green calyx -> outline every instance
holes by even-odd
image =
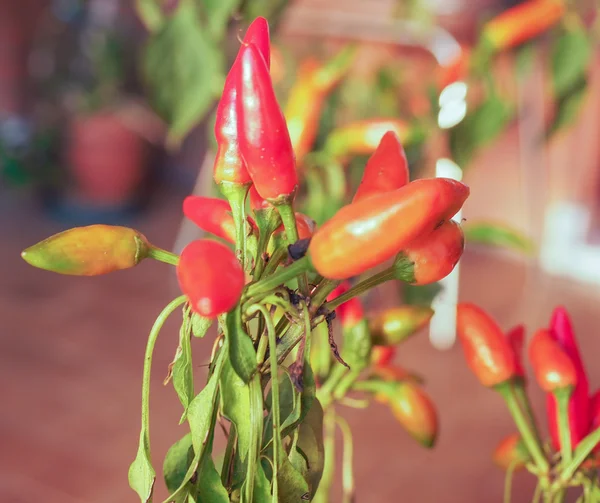
[[[415,274],[414,263],[403,251],[397,254],[392,267],[394,271],[394,278],[403,281],[407,283],[412,284],[416,282]]]

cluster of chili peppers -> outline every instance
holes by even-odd
[[[183,317],[177,349],[165,383],[171,380],[183,407],[182,421],[188,422],[189,432],[168,451],[163,473],[170,496],[164,501],[261,502],[328,501],[335,456],[335,426],[339,426],[344,438],[344,501],[353,501],[351,430],[336,410],[339,404],[363,408],[371,397],[388,405],[399,422],[421,445],[433,446],[437,432],[437,414],[418,377],[392,363],[395,346],[425,326],[433,313],[429,308],[404,306],[366,316],[358,296],[387,281],[399,280],[416,285],[438,281],[451,271],[463,253],[464,241],[460,225],[452,221],[470,193],[461,182],[443,178],[410,180],[402,142],[402,129],[393,122],[381,123],[368,139],[372,154],[353,200],[318,229],[310,217],[295,210],[295,198],[300,182],[295,155],[303,155],[314,131],[314,110],[288,107],[288,122],[306,124],[291,138],[283,113],[276,99],[270,74],[270,42],[267,22],[260,17],[251,24],[225,82],[214,128],[219,148],[214,163],[214,179],[226,200],[191,196],[182,205],[186,216],[215,237],[193,241],[177,256],[150,243],[143,235],[129,228],[99,225],[69,230],[26,249],[21,256],[32,265],[64,274],[97,275],[135,266],[146,257],[175,265],[182,295],[171,302],[159,316],[150,333],[144,365],[140,446],[129,473],[130,484],[143,502],[151,501],[156,477],[151,461],[149,430],[149,388],[153,346],[168,315],[181,308]],[[203,338],[215,320],[218,325],[205,386],[198,394],[195,390],[191,346],[192,336]],[[330,65],[305,70],[311,92],[322,93],[334,85],[352,58],[345,51]],[[212,444],[219,425],[227,435],[227,448],[219,468],[213,461]],[[333,319],[341,318],[341,351],[338,347]],[[343,147],[337,139],[335,148],[351,155],[354,146]],[[367,400],[348,396],[352,392],[362,392]]]
[[[600,488],[597,470],[600,460],[597,456],[600,446],[600,410],[598,398],[600,391],[590,394],[588,379],[568,312],[562,307],[555,308],[548,327],[536,331],[528,345],[528,356],[535,379],[546,395],[546,410],[550,438],[548,442],[543,441],[527,392],[528,382],[523,363],[525,328],[521,324],[505,334],[491,316],[476,305],[464,303],[457,307],[457,330],[468,365],[481,383],[499,392],[506,402],[518,430],[501,441],[492,456],[496,463],[507,471],[507,481],[515,469],[525,468],[539,478],[534,501],[565,502],[566,492],[570,487],[582,487],[582,493],[578,501],[585,502],[600,501]],[[510,501],[510,484],[507,484],[506,501]]]

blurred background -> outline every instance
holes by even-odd
[[[137,448],[142,360],[147,334],[158,312],[179,292],[173,271],[164,264],[144,263],[133,270],[91,279],[58,276],[29,267],[18,257],[21,249],[70,226],[103,223],[134,226],[159,246],[177,251],[200,234],[181,214],[181,202],[189,193],[212,194],[214,140],[211,136],[214,106],[248,20],[260,14],[270,19],[274,44],[272,75],[285,110],[293,111],[293,91],[314,68],[338,68],[339,75],[324,95],[313,138],[299,163],[306,174],[301,201],[319,224],[346,202],[346,179],[356,181],[370,151],[386,129],[394,128],[403,139],[414,177],[442,175],[462,178],[472,189],[463,213],[468,242],[459,273],[446,288],[490,311],[506,329],[524,321],[530,332],[547,324],[553,306],[564,304],[572,314],[592,384],[600,387],[600,371],[592,357],[600,351],[598,301],[600,297],[600,62],[597,51],[600,28],[593,2],[574,2],[534,37],[495,48],[483,35],[488,20],[521,2],[513,0],[233,0],[217,3],[206,0],[153,1],[97,0],[0,0],[0,399],[0,501],[82,503],[135,501],[127,482],[127,470]],[[357,501],[501,501],[505,476],[491,461],[491,451],[514,428],[499,396],[483,388],[469,372],[450,332],[439,345],[425,333],[404,344],[396,359],[422,374],[441,415],[440,441],[432,451],[423,450],[399,428],[390,412],[378,403],[368,411],[348,409],[346,417],[356,432]],[[177,395],[161,384],[177,344],[177,322],[169,321],[156,349],[152,404],[152,443],[157,467],[167,449],[180,435]],[[530,501],[533,478],[517,473],[513,501]],[[409,295],[394,285],[394,296],[375,295],[366,300],[372,309]],[[197,362],[208,356],[212,340],[194,340]],[[535,409],[543,413],[543,395],[534,391]],[[429,290],[421,302],[435,302],[436,291]],[[370,134],[348,125],[371,125]]]

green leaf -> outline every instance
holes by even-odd
[[[221,394],[221,403],[222,415],[235,425],[238,438],[237,445],[237,453],[243,463],[246,459],[250,449],[251,437],[251,428],[253,427],[250,420],[250,390],[248,385],[244,383],[233,369],[229,360],[226,360],[220,380]]]
[[[249,420],[252,426],[251,431],[250,448],[248,456],[247,466],[246,479],[242,487],[242,492],[247,502],[252,502],[254,499],[254,492],[259,461],[263,434],[263,421],[264,415],[263,392],[261,385],[261,375],[255,374],[250,385],[250,401]]]
[[[555,94],[558,99],[567,94],[574,88],[581,79],[585,77],[591,54],[591,46],[584,28],[577,28],[577,29],[563,33],[556,41],[553,48],[552,57],[552,80]]]
[[[130,487],[139,495],[140,499],[143,503],[148,503],[152,501],[152,497],[156,475],[155,471],[152,466],[149,445],[149,438],[147,428],[142,426],[137,454],[135,459],[129,468],[128,477]]]
[[[184,422],[186,418],[188,408],[194,396],[194,380],[192,362],[192,352],[190,339],[191,325],[189,313],[189,308],[184,313],[184,320],[181,327],[179,343],[174,360],[169,366],[172,372],[173,386],[184,408],[184,411],[180,420],[180,425]]]
[[[429,306],[437,295],[442,289],[441,285],[439,283],[435,283],[424,285],[415,286],[404,282],[398,282],[402,293],[403,303],[410,305],[418,305]]]
[[[505,128],[512,116],[512,112],[504,101],[494,94],[490,96],[472,112],[467,114],[466,119],[450,130],[450,147],[454,160],[463,168],[467,166],[478,149],[491,143]]]
[[[149,32],[154,32],[158,30],[164,21],[163,11],[159,0],[136,0],[135,5],[136,12]]]
[[[518,231],[502,224],[484,222],[468,223],[462,227],[467,243],[474,243],[503,248],[512,249],[530,255],[535,252],[535,245],[530,239]]]
[[[191,433],[189,433],[170,447],[166,455],[163,465],[163,474],[167,488],[170,493],[174,492],[183,482],[187,471],[192,461],[194,456]]]
[[[261,463],[259,463],[256,471],[254,493],[253,499],[253,503],[270,503],[272,499],[270,482],[267,477]]]
[[[343,334],[343,339],[342,358],[346,361],[353,371],[358,371],[362,370],[368,366],[370,362],[370,357],[372,342],[367,320],[365,318],[349,329],[344,329]]]
[[[323,425],[323,409],[318,399],[315,399],[305,419],[299,426],[299,435],[297,444],[297,448],[302,454],[306,460],[308,468],[306,477],[312,496],[316,493],[324,468],[324,448]]]
[[[209,39],[199,22],[199,14],[193,0],[181,0],[174,14],[169,17],[149,40],[143,58],[143,69],[151,100],[156,109],[169,123],[167,142],[172,146],[178,145],[191,129],[202,119],[221,92],[224,75],[223,57],[214,42]]]
[[[206,21],[206,26],[207,32],[211,38],[218,41],[222,40],[226,33],[229,22],[240,6],[242,0],[196,0],[198,7],[202,11],[202,16]]]
[[[297,503],[306,500],[310,492],[308,484],[300,472],[293,466],[289,460],[286,452],[281,447],[280,456],[281,463],[278,470],[279,498],[279,503]]]
[[[211,456],[205,456],[200,467],[197,482],[197,492],[198,498],[194,500],[199,502],[222,503],[229,503],[229,496],[227,491],[223,486],[221,482],[221,478],[215,467]]]
[[[564,95],[558,100],[556,112],[552,122],[548,129],[548,133],[547,136],[550,137],[559,130],[571,124],[576,118],[581,109],[587,90],[587,79],[584,76],[568,93]]]
[[[244,329],[241,318],[241,309],[239,304],[234,310],[226,314],[226,336],[229,341],[229,357],[232,367],[244,383],[248,383],[257,370],[257,358],[255,349],[251,339]]]
[[[300,418],[301,410],[301,403],[300,394],[296,389],[291,381],[288,373],[284,372],[279,378],[280,382],[279,393],[280,416],[283,420],[281,425],[281,429],[283,436],[289,433],[289,428],[295,425]],[[272,414],[269,414],[265,423],[264,433],[263,450],[270,446],[273,439],[273,431]],[[265,400],[268,410],[271,410],[272,399],[271,390],[270,390]]]
[[[208,330],[212,326],[213,320],[210,318],[206,318],[201,316],[194,312],[191,319],[192,329],[192,333],[195,337],[202,338],[205,336]]]

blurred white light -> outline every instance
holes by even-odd
[[[467,110],[467,105],[465,101],[454,101],[447,104],[441,108],[438,114],[438,126],[443,129],[448,129],[453,127],[459,123],[465,118]]]
[[[440,94],[439,99],[439,106],[442,107],[446,106],[455,101],[464,101],[466,97],[467,93],[467,84],[461,81],[457,81],[450,84],[443,89]]]
[[[455,162],[450,159],[446,158],[439,158],[436,163],[436,177],[450,178],[461,182],[463,175],[463,171]]]

